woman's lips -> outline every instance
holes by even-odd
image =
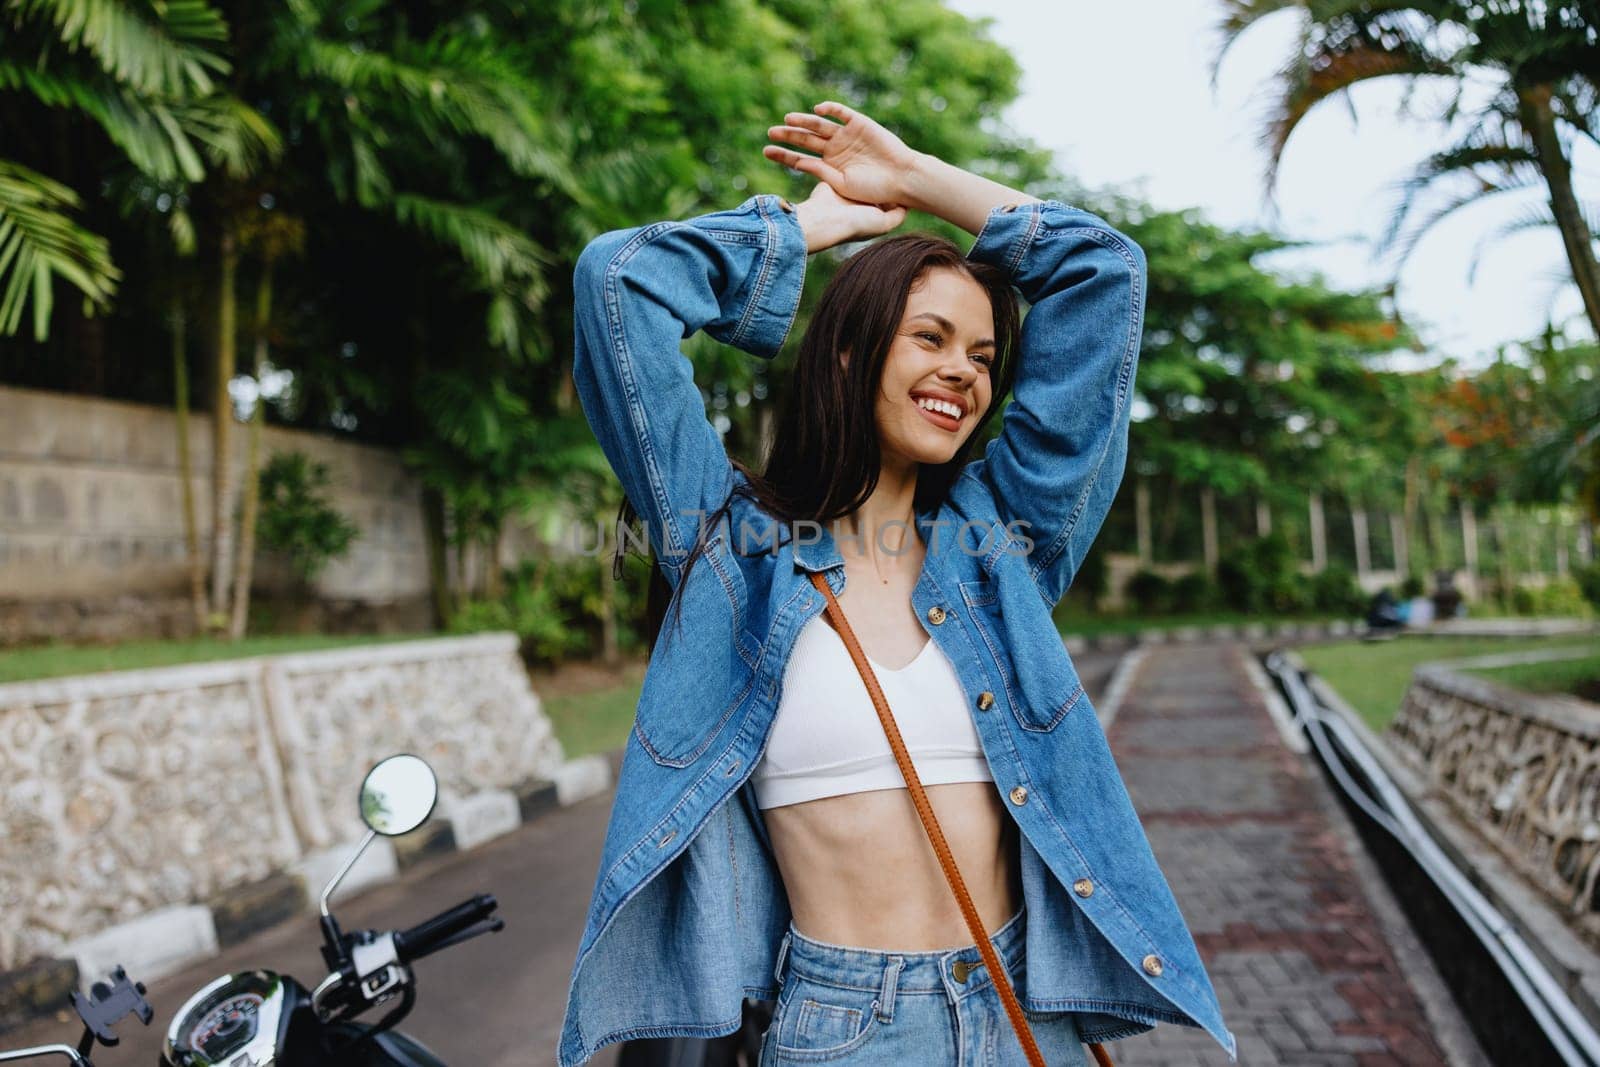
[[[940,428],[950,432],[958,431],[961,424],[960,420],[941,412],[932,411],[913,402],[916,408],[923,417]]]

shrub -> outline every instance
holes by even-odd
[[[1344,615],[1361,615],[1365,607],[1366,598],[1355,577],[1349,570],[1341,566],[1328,566],[1310,579],[1310,599],[1313,606],[1319,611]]]
[[[1411,573],[1402,582],[1400,586],[1400,597],[1405,600],[1410,600],[1422,595],[1424,590],[1424,584],[1420,576]]]
[[[1587,565],[1576,568],[1573,576],[1584,598],[1596,609],[1600,611],[1600,559]]]
[[[326,464],[311,461],[304,453],[290,451],[275,453],[259,472],[259,509],[256,526],[258,540],[263,547],[284,553],[297,573],[309,584],[329,561],[344,554],[360,531],[327,501],[326,492],[330,481]]]
[[[1293,614],[1310,606],[1311,598],[1298,571],[1298,562],[1286,537],[1280,530],[1249,541],[1220,559],[1217,570],[1217,582],[1222,603],[1232,610],[1251,613]]]
[[[1097,608],[1109,590],[1109,569],[1106,557],[1106,551],[1091,550],[1073,576],[1070,588],[1084,599],[1091,608]]]
[[[1163,614],[1170,610],[1172,585],[1168,580],[1158,573],[1148,570],[1139,570],[1128,579],[1124,591],[1127,598],[1132,601],[1136,609],[1143,614]]]
[[[1220,591],[1216,582],[1210,575],[1203,572],[1191,572],[1176,579],[1171,585],[1170,598],[1173,610],[1179,613],[1200,613],[1213,610],[1220,602]]]

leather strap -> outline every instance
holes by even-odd
[[[966,887],[874,674],[832,591],[821,572],[811,572],[810,579],[826,599],[828,613],[849,651],[872,699],[923,826],[967,924],[1032,1067],[1045,1067],[1044,1061],[1005,971],[992,945]],[[1089,1047],[1099,1067],[1113,1067],[1112,1061],[1100,1043],[1090,1043]]]

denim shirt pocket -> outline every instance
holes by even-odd
[[[1007,700],[1020,726],[1029,731],[1048,732],[1058,726],[1083,696],[1084,689],[1047,609],[1031,581],[1026,581],[1020,595],[1037,600],[1042,621],[1015,607],[1017,598],[1002,590],[1003,577],[996,575],[960,582],[961,596],[1005,689]]]
[[[635,737],[654,762],[668,767],[687,767],[701,756],[751,692],[755,675],[740,639],[745,598],[742,573],[730,560],[725,534],[719,532],[707,540],[702,554],[687,572],[666,612],[641,691],[634,724]]]

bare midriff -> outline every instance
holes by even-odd
[[[804,936],[837,945],[891,951],[927,951],[971,946],[975,942],[916,811],[909,789],[902,787],[828,797],[764,810],[763,815],[789,900],[795,928]],[[1013,917],[1021,903],[1020,864],[1016,825],[1005,809],[994,782],[980,781],[929,785],[924,787],[984,928],[991,935]]]

